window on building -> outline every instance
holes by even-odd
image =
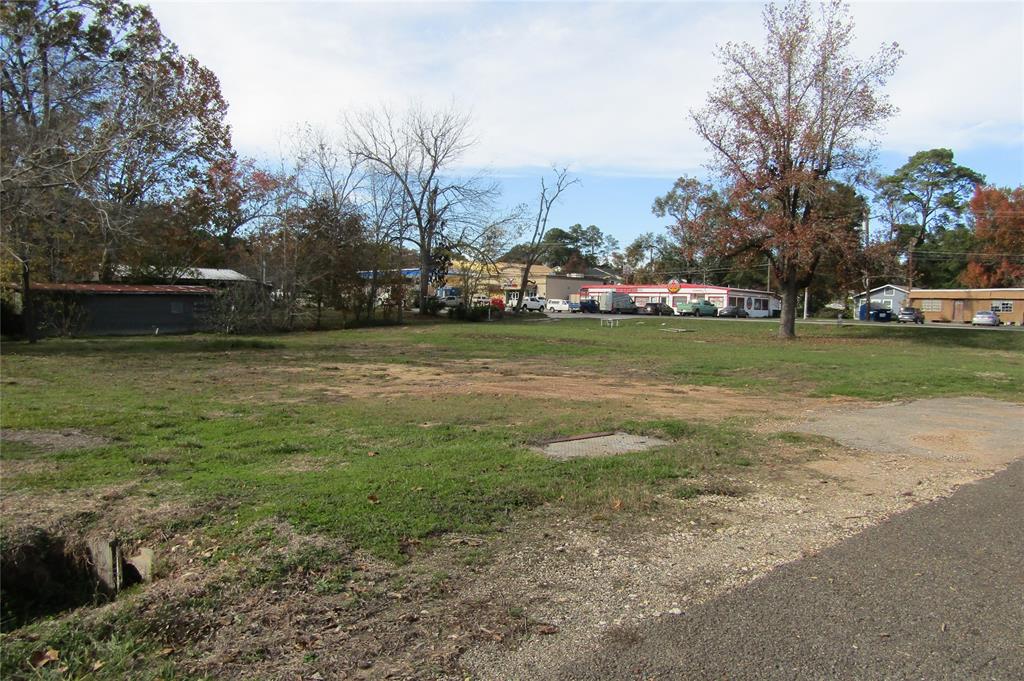
[[[1002,312],[1006,313],[1013,312],[1013,301],[1002,301],[991,301],[991,311],[996,312]]]
[[[886,287],[884,290],[884,295],[887,296],[893,296],[894,294],[894,289],[891,287]]]
[[[183,303],[179,301],[172,301],[170,305],[171,307],[171,314],[183,314],[184,309],[183,307]]]
[[[754,299],[754,310],[768,310],[768,300],[759,298]]]
[[[925,312],[941,312],[942,307],[941,304],[941,300],[935,299],[926,299],[921,301],[921,310]]]

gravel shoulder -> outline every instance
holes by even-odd
[[[782,567],[767,577],[675,617],[637,628],[634,639],[608,642],[599,653],[565,664],[555,675],[563,679],[642,678],[646,679],[721,678],[752,680],[784,678],[915,679],[1024,679],[1024,581],[1020,574],[1020,558],[1024,553],[1024,535],[1018,529],[1024,513],[1024,462],[1019,461],[990,478],[962,488],[952,496],[904,513],[821,553]]]
[[[550,526],[523,531],[506,554],[496,556],[480,578],[465,586],[465,596],[521,604],[530,620],[546,624],[548,635],[532,633],[511,647],[506,641],[473,645],[462,657],[463,673],[475,679],[553,678],[567,661],[586,658],[611,642],[635,638],[637,626],[675,616],[761,578],[780,566],[817,553],[895,515],[952,494],[959,486],[991,476],[1019,456],[1024,407],[979,398],[943,398],[882,407],[828,406],[794,420],[765,423],[762,429],[778,432],[803,432],[825,437],[815,456],[775,457],[728,482],[747,491],[741,496],[711,495],[680,503],[680,511],[650,518],[644,527],[612,528],[579,519],[552,520]],[[896,413],[893,429],[879,428],[880,410]]]

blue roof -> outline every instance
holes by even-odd
[[[399,271],[406,278],[415,279],[420,277],[420,268],[404,268]],[[365,270],[357,272],[360,277],[365,279],[369,279],[373,278],[373,270]],[[377,270],[378,275],[383,274],[392,273],[396,270]]]
[[[420,268],[404,268],[400,270],[403,277],[410,279],[418,279],[420,276]],[[360,277],[365,279],[369,279],[373,278],[373,270],[365,270],[356,272]],[[390,274],[395,272],[395,270],[377,270],[378,276],[382,274]],[[464,274],[462,271],[449,271],[446,275],[455,276]]]

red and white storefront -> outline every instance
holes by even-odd
[[[777,314],[781,309],[781,298],[775,294],[764,291],[730,287],[683,283],[674,283],[662,285],[645,284],[637,285],[598,285],[580,288],[580,299],[587,299],[606,292],[618,292],[628,294],[639,308],[650,302],[664,302],[674,309],[680,304],[706,300],[715,305],[720,309],[728,305],[742,306],[751,317],[769,317]]]

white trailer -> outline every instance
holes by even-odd
[[[612,313],[616,314],[627,313],[636,313],[637,307],[633,300],[628,294],[615,291],[606,291],[597,294],[596,298],[598,302],[599,310],[603,313]]]

